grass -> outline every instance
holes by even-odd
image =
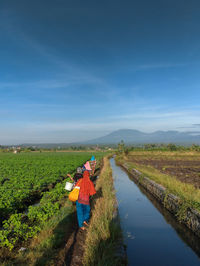
[[[192,207],[200,212],[200,190],[195,188],[193,185],[184,183],[169,175],[161,173],[160,171],[150,166],[146,165],[141,165],[137,163],[132,163],[129,161],[128,163],[126,157],[122,158],[123,157],[119,158],[118,157],[118,162],[127,162],[129,168],[134,168],[140,171],[143,175],[148,177],[158,183],[162,185],[167,189],[168,193],[171,193],[177,196],[181,199],[183,205]]]
[[[38,237],[32,241],[31,250],[28,255],[29,265],[55,265],[58,254],[65,244],[68,237],[72,225],[75,219],[75,212],[70,202],[67,202],[65,206],[61,209],[59,214],[54,217],[49,221],[47,225]]]
[[[131,156],[141,157],[144,159],[152,158],[155,159],[160,159],[161,157],[165,159],[176,160],[176,159],[183,160],[185,159],[190,160],[200,160],[200,152],[194,151],[132,151],[128,153],[129,158]]]
[[[62,208],[60,209],[59,213],[52,217],[46,224],[41,232],[37,236],[24,246],[27,249],[24,251],[14,252],[10,252],[7,256],[8,259],[1,262],[1,265],[30,265],[28,266],[35,265],[56,265],[56,261],[58,253],[62,250],[70,231],[70,229],[74,221],[75,217],[75,211],[72,205],[72,203],[67,200]]]
[[[86,239],[85,247],[84,260],[84,265],[89,266],[96,265],[94,266],[107,265],[111,266],[122,265],[126,265],[119,256],[116,255],[116,249],[122,236],[119,224],[113,216],[113,215],[116,210],[116,203],[115,194],[113,186],[112,172],[110,166],[109,161],[106,157],[104,160],[104,166],[101,173],[100,177],[97,181],[96,188],[97,192],[96,197],[93,201],[94,209],[92,213],[92,216]]]

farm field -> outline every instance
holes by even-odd
[[[11,250],[19,245],[22,241],[27,240],[34,236],[41,231],[44,225],[49,218],[59,212],[68,194],[64,188],[65,182],[69,179],[65,177],[67,173],[74,173],[77,167],[82,165],[94,155],[98,161],[104,154],[100,152],[47,152],[40,153],[0,154],[0,211],[1,215],[0,220],[0,246]]]
[[[150,166],[158,170],[162,173],[169,175],[175,178],[184,183],[192,184],[199,189],[200,187],[200,152],[154,152],[131,152],[128,156],[128,160],[137,164],[146,166]]]
[[[183,211],[187,210],[187,207],[190,207],[200,211],[200,188],[199,190],[200,178],[199,174],[200,172],[200,153],[198,152],[175,151],[171,152],[165,151],[133,151],[126,154],[117,156],[116,160],[120,164],[126,163],[129,169],[135,169],[140,171],[142,175],[147,177],[159,184],[160,184],[167,189],[167,193],[171,193],[177,196],[181,199]]]

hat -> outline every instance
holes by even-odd
[[[93,155],[90,160],[91,161],[95,161],[95,157]]]
[[[86,170],[91,171],[92,170],[90,166],[89,161],[87,161],[84,166],[85,166]]]

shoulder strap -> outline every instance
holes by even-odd
[[[79,180],[78,181],[76,184],[76,186],[79,186],[81,184],[82,180],[82,178]]]

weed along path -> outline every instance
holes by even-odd
[[[195,236],[190,230],[176,222],[175,218],[147,193],[140,188],[123,169],[115,164],[113,157],[110,161],[113,173],[114,180],[114,184],[116,191],[116,195],[118,203],[119,213],[121,226],[123,231],[124,241],[127,247],[128,265],[141,266],[145,265],[174,266],[191,266],[200,265],[200,243],[199,238]]]

